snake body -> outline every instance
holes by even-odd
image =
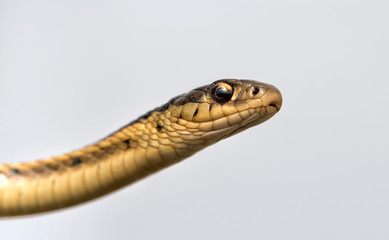
[[[12,164],[0,164],[0,216],[12,216],[32,214],[56,210],[88,201],[104,195],[178,162],[186,158],[200,150],[216,142],[267,120],[280,110],[282,100],[280,92],[272,85],[249,80],[222,79],[205,86],[200,87],[172,99],[167,103],[151,111],[105,138],[84,148],[55,157],[32,162]]]

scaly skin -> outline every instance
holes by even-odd
[[[280,92],[273,86],[258,82],[247,80],[225,79],[196,89],[172,99],[166,104],[152,111],[100,141],[78,150],[60,156],[33,162],[13,164],[0,164],[0,216],[12,216],[32,214],[50,211],[82,203],[106,194],[180,161],[202,149],[222,139],[265,121],[279,111],[282,101]]]

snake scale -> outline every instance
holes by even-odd
[[[263,122],[270,118],[279,111],[282,103],[282,97],[278,89],[271,85],[251,80],[222,79],[175,97],[165,104],[149,112],[105,138],[97,142],[80,149],[55,157],[26,163],[6,164],[0,164],[0,217],[34,214],[55,210],[82,203],[94,199],[111,192],[180,161],[208,146],[232,135]]]

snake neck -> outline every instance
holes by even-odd
[[[172,117],[169,111],[163,112],[154,112],[146,118],[142,118],[135,122],[121,129],[102,140],[78,150],[55,157],[32,162],[0,165],[0,216],[7,216],[29,214],[52,210],[78,204],[106,194],[173,164],[191,155],[205,146],[205,141],[200,139],[200,134],[190,130],[186,127],[187,123]]]

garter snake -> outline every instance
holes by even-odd
[[[50,211],[78,204],[99,197],[138,180],[186,158],[200,150],[210,145],[255,125],[262,123],[279,111],[282,103],[282,98],[278,89],[271,85],[250,80],[222,79],[175,97],[165,104],[149,112],[103,139],[86,147],[55,157],[31,162],[11,164],[0,164],[0,216],[12,216],[32,214]]]

